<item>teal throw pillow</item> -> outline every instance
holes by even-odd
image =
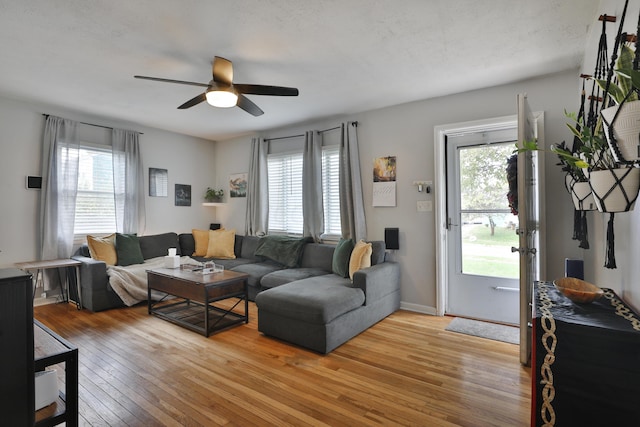
[[[118,262],[118,266],[126,266],[136,264],[142,264],[144,260],[141,250],[138,237],[134,234],[126,234],[116,233],[115,244]]]
[[[340,239],[340,240],[335,249],[333,254],[332,265],[332,269],[333,273],[337,274],[342,277],[349,277],[349,263],[351,254],[354,247],[354,243],[352,239]]]

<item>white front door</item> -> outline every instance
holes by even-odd
[[[448,134],[446,141],[447,188],[447,208],[448,288],[445,313],[502,323],[519,324],[519,280],[520,270],[518,253],[510,248],[518,246],[518,217],[512,213],[508,206],[507,193],[509,189],[506,172],[506,159],[514,152],[517,136],[515,124],[506,129],[480,130],[459,134]]]
[[[545,264],[540,252],[545,246],[544,222],[542,217],[544,198],[540,196],[544,193],[544,157],[536,152],[527,151],[518,154],[518,191],[519,243],[517,248],[520,259],[520,287],[521,291],[520,306],[520,358],[522,364],[528,365],[530,361],[531,351],[532,290],[534,281],[539,280],[545,273]],[[541,112],[536,116],[532,113],[528,104],[526,95],[520,93],[517,98],[518,102],[518,146],[522,147],[524,141],[530,141],[537,138],[539,146],[544,146],[544,117]]]

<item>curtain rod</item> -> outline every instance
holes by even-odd
[[[79,121],[78,123],[85,125],[109,129],[113,130],[115,128],[111,127],[100,125],[84,122]],[[42,115],[46,118],[47,118],[51,115],[43,113]],[[142,135],[145,133],[140,132],[136,132],[139,134]]]
[[[306,136],[303,134],[299,134],[297,135],[286,136],[280,137],[270,138],[266,138],[265,141],[273,141],[293,138]],[[335,126],[337,127],[327,128],[329,129],[320,130],[321,133],[328,132],[334,130],[340,129],[342,127],[340,126]],[[357,127],[358,123],[357,121],[351,123],[353,125]]]

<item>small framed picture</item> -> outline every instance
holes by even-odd
[[[191,185],[175,184],[175,206],[191,206]]]
[[[236,174],[231,174],[229,177],[230,193],[230,197],[234,198],[235,197],[246,197],[247,193],[247,173],[240,173]]]
[[[168,169],[153,168],[149,167],[149,197],[168,197]]]

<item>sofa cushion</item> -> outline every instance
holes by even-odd
[[[330,244],[308,243],[304,247],[300,263],[300,267],[311,268],[321,268],[329,273],[332,272],[332,260],[335,249],[335,245]]]
[[[286,285],[265,290],[256,296],[256,303],[260,311],[268,311],[292,319],[299,320],[315,324],[327,324],[337,317],[362,306],[365,299],[364,293],[361,289],[351,287],[349,280],[333,274],[313,277],[296,281]]]
[[[304,247],[311,239],[305,238],[301,238],[279,235],[272,235],[261,238],[254,254],[263,256],[279,263],[287,267],[293,268],[299,266]]]
[[[207,251],[205,257],[208,258],[233,259],[236,257],[234,252],[235,238],[235,229],[229,230],[220,229],[216,230],[210,230],[209,234]]]
[[[355,245],[351,254],[349,265],[349,276],[353,281],[353,274],[357,271],[364,268],[370,267],[371,265],[372,244],[359,240]]]
[[[260,240],[260,238],[256,236],[244,236],[242,241],[242,245],[240,253],[240,258],[255,259],[259,259],[260,261],[264,261],[264,257],[255,254],[256,249]]]
[[[203,257],[206,256],[207,251],[208,247],[209,237],[209,230],[204,230],[192,229],[192,233],[194,238],[195,244],[194,252],[191,254],[184,254],[187,255],[199,256]]]
[[[283,269],[266,274],[260,281],[260,285],[264,288],[271,288],[295,281],[307,278],[329,274],[327,271],[317,268],[294,268],[290,269]]]
[[[117,265],[117,253],[115,247],[115,233],[108,236],[101,237],[97,236],[87,235],[87,243],[90,255],[93,259],[104,262],[108,265]]]
[[[245,273],[249,275],[248,281],[248,285],[255,287],[260,287],[260,281],[262,277],[269,273],[282,269],[281,265],[272,261],[268,261],[264,262],[256,263],[251,263],[243,264],[233,268],[233,271]]]
[[[139,244],[142,255],[145,260],[168,255],[168,248],[177,248],[177,255],[182,255],[177,233],[171,232],[159,234],[143,236],[139,236]]]
[[[341,276],[342,277],[349,277],[349,263],[352,251],[354,247],[354,243],[352,239],[340,239],[334,251],[332,259],[332,272]]]
[[[385,262],[386,250],[386,246],[384,241],[371,241],[372,248],[371,261],[371,265],[376,265]]]
[[[126,234],[116,233],[116,241],[115,245],[118,259],[117,265],[122,266],[126,266],[136,264],[142,264],[144,261],[139,242],[139,238],[134,234]]]
[[[195,241],[192,233],[182,233],[178,235],[178,239],[181,253],[182,255],[191,256],[195,251]]]

